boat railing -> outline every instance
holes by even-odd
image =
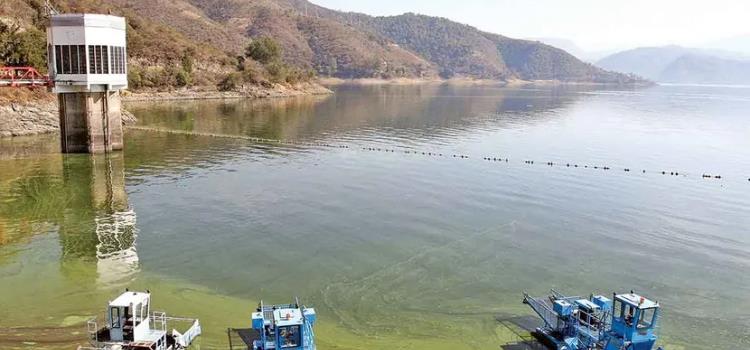
[[[283,309],[296,309],[299,307],[295,304],[276,304],[274,305],[265,305],[261,306],[262,310],[266,310]]]
[[[564,296],[566,295],[560,293],[554,289],[550,289],[550,301],[562,300],[570,302],[574,302],[575,300],[584,299],[583,297],[579,296]]]
[[[308,322],[304,322],[305,336],[304,343],[304,347],[302,347],[306,350],[314,350],[316,349],[314,341],[314,334],[312,325]]]
[[[97,319],[96,317],[92,317],[94,318],[90,318],[87,322],[87,332],[89,336],[89,342],[93,345],[98,345],[99,338],[98,340],[99,329]]]
[[[167,320],[166,313],[161,311],[154,311],[151,317],[150,318],[151,324],[151,328],[156,330],[160,330],[166,332],[167,328]]]
[[[79,346],[78,345],[77,350],[106,350],[115,348],[123,346],[122,345],[122,343],[114,342],[101,342],[94,346]]]
[[[186,332],[181,334],[177,331],[173,329],[172,334],[178,336],[177,340],[180,345],[184,347],[188,347],[193,341],[197,337],[202,334],[202,330],[198,319],[194,319],[191,326]],[[178,320],[182,321],[186,321],[190,319],[188,319],[179,318]]]
[[[168,324],[180,323],[183,324],[190,324],[190,326],[186,328],[179,328],[184,332],[181,332],[174,328],[172,330],[172,335],[176,336],[176,339],[180,346],[185,347],[189,346],[197,336],[201,335],[202,331],[200,323],[198,319],[181,317],[174,317],[166,316],[166,312],[156,311],[151,315],[152,328],[166,332],[168,328]]]
[[[198,319],[181,317],[175,317],[167,316],[165,312],[161,311],[154,311],[150,317],[151,325],[151,329],[160,330],[166,333],[170,323],[171,324],[175,323],[190,324],[190,326],[186,328],[179,328],[184,331],[184,334],[173,327],[172,334],[177,336],[181,346],[186,347],[198,336],[201,334],[202,330]]]

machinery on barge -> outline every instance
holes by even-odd
[[[114,300],[109,302],[105,314],[105,325],[100,328],[96,318],[88,320],[88,331],[90,338],[90,346],[79,346],[77,350],[173,350],[186,349],[201,332],[201,327],[198,319],[167,317],[165,312],[151,312],[151,292],[133,292],[127,291]],[[186,325],[182,333],[173,328],[170,332],[167,327],[177,323]]]
[[[588,298],[563,295],[553,290],[549,296],[540,298],[529,297],[525,292],[523,302],[532,308],[545,324],[534,332],[535,337],[550,349],[557,350],[650,350],[654,348],[657,338],[656,332],[660,311],[659,302],[653,301],[632,292],[625,294],[614,294],[612,299],[599,295],[592,295]]]
[[[230,349],[275,350],[316,350],[313,328],[316,321],[316,314],[314,308],[308,308],[301,304],[297,298],[293,304],[265,305],[262,301],[252,316],[252,323],[251,328],[241,329],[228,328],[228,333]]]

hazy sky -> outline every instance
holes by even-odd
[[[695,46],[720,38],[750,34],[750,0],[435,0],[311,0],[315,3],[333,9],[361,12],[374,15],[392,15],[411,12],[445,17],[492,32],[518,38],[562,38],[572,40],[585,50],[597,50],[671,44]]]

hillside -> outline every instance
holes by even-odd
[[[661,47],[638,48],[614,54],[599,61],[597,65],[606,69],[630,73],[638,75],[654,81],[674,83],[735,84],[750,84],[750,59],[741,55],[722,51],[667,46]]]
[[[750,61],[746,60],[738,60],[728,59],[712,56],[688,54],[680,57],[662,71],[658,81],[675,83],[718,84],[734,84],[739,85],[750,84]]]
[[[605,71],[590,64],[583,62],[564,51],[535,41],[513,39],[495,34],[483,32],[473,27],[442,18],[413,14],[406,14],[397,16],[377,17],[356,13],[333,11],[302,0],[264,0],[282,11],[300,14],[307,17],[329,20],[344,24],[352,30],[368,33],[372,40],[380,40],[413,52],[428,61],[442,78],[462,77],[507,80],[512,79],[535,80],[557,80],[567,82],[626,83],[638,82],[638,79],[620,74]],[[223,12],[222,18],[226,20],[246,11]],[[223,2],[227,0],[190,0],[200,8],[207,1],[219,1]],[[240,0],[228,0],[237,3],[246,3]],[[251,28],[258,24],[252,23]]]
[[[636,78],[606,71],[583,62],[564,51],[538,42],[513,39],[489,33],[445,19],[412,14],[388,17],[375,17],[362,14],[333,11],[302,0],[53,0],[53,5],[63,12],[110,12],[127,17],[131,88],[157,89],[184,86],[210,86],[230,89],[248,85],[291,84],[308,79],[314,74],[342,78],[472,78],[502,80],[556,80],[565,82],[628,83],[639,82]],[[19,26],[10,36],[23,36],[32,48],[13,47],[12,50],[28,52],[20,58],[0,52],[0,64],[31,64],[44,69],[44,17],[42,0],[5,0],[0,5],[0,23],[12,23]],[[267,37],[280,48],[278,62],[258,62],[256,58],[244,55],[247,44]],[[0,25],[0,42],[4,39]]]

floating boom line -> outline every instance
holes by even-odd
[[[379,146],[359,146],[355,147],[330,143],[280,139],[274,139],[240,135],[198,132],[139,126],[127,126],[126,128],[134,130],[183,135],[246,140],[262,144],[268,144],[317,147],[356,150],[396,154],[418,155],[430,157],[447,158],[462,160],[480,159],[476,157],[463,154],[413,150],[414,149],[401,150]],[[564,168],[598,170],[604,172],[619,172],[629,174],[656,174],[673,177],[693,177],[689,172],[670,170],[649,170],[640,168],[614,167],[572,162],[538,162],[534,160],[524,159],[523,163],[527,165],[541,165],[549,167],[559,167]],[[480,158],[483,162],[499,163],[511,163],[511,157],[485,156]],[[725,180],[724,176],[718,174],[705,172],[700,174],[700,178],[708,180]],[[746,180],[750,184],[750,176]]]

